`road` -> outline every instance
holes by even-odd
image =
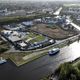
[[[74,27],[80,31],[80,26],[76,25],[75,23],[71,22],[70,24]]]
[[[58,16],[60,13],[62,9],[62,7],[59,8],[59,9],[54,12],[54,15]]]

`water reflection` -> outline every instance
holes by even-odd
[[[51,69],[51,71],[54,71],[54,68],[52,67],[57,67],[62,63],[74,60],[79,57],[80,57],[80,42],[75,42],[73,43],[68,46],[66,46],[60,50],[60,53],[50,58],[49,61],[50,61],[49,64],[51,63],[51,65],[49,65],[49,69]],[[53,59],[53,60],[52,61],[52,59]]]
[[[76,42],[72,44],[67,48],[68,50],[68,54],[71,54],[71,56],[73,59],[77,59],[75,58],[80,57],[80,42]]]

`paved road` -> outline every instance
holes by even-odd
[[[14,65],[11,61],[8,61],[6,64],[0,65],[0,79],[3,80],[39,80],[39,79],[47,74],[51,73],[52,72],[56,69],[56,66],[57,68],[59,64],[64,62],[67,61],[73,60],[78,57],[80,57],[80,52],[79,54],[80,50],[80,43],[76,42],[75,42],[69,46],[67,46],[61,49],[60,53],[52,57],[48,56],[49,55],[43,56],[43,57],[33,61],[34,62],[31,62],[20,67],[19,68]]]
[[[60,13],[62,9],[62,7],[59,8],[59,9],[54,12],[54,15],[58,16]]]

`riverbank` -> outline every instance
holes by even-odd
[[[76,76],[80,78],[80,74],[78,73],[79,75],[77,75],[77,72],[79,72],[80,71],[80,57],[74,60],[69,62],[66,62],[62,64],[54,72],[44,77],[43,79],[40,80],[58,80],[58,79],[60,76],[59,76],[60,74],[64,74],[64,76],[62,75],[63,78],[62,79],[65,78],[65,76],[67,76],[67,75],[72,75],[68,73],[68,72],[73,69],[74,71],[77,71],[77,72],[72,72],[74,74],[75,73],[75,78]],[[60,71],[62,67],[64,70],[66,69],[66,73],[65,74],[64,73],[59,73],[59,72],[62,72]],[[74,79],[74,80],[78,80],[78,79]],[[66,80],[68,79],[66,78]],[[68,67],[66,68],[66,67]],[[70,77],[70,76],[69,76]]]
[[[26,79],[31,80],[40,80],[40,79],[45,77],[45,76],[49,75],[54,72],[55,69],[61,64],[65,62],[71,61],[79,57],[80,57],[80,52],[79,54],[80,50],[80,42],[76,41],[77,42],[74,42],[68,46],[68,45],[63,47],[63,48],[60,49],[60,53],[56,55],[51,57],[47,55],[46,55],[42,57],[40,57],[40,58],[28,63],[28,64],[23,65],[19,67],[16,66],[12,61],[8,60],[6,61],[8,62],[0,66],[0,67],[1,72],[0,70],[1,78],[3,80],[7,79],[8,80],[14,79],[12,80],[28,80]],[[10,75],[12,77],[7,77]],[[16,76],[17,74],[17,78]],[[34,77],[35,76],[37,77]]]

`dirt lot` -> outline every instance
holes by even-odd
[[[67,38],[74,35],[74,32],[69,31],[65,31],[59,27],[57,25],[55,29],[54,26],[50,27],[46,24],[39,24],[31,28],[31,30],[37,31],[47,35],[53,38],[58,39],[62,39]]]

